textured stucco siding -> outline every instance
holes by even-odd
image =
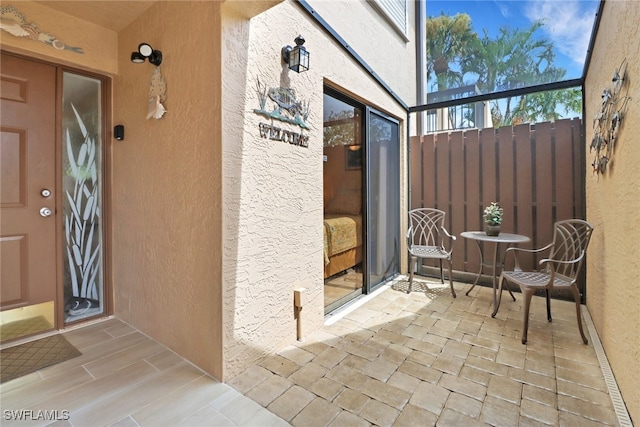
[[[323,207],[322,176],[323,83],[330,84],[403,120],[406,112],[373,81],[317,26],[311,22],[302,9],[291,1],[286,1],[249,20],[237,15],[234,10],[223,7],[223,169],[224,243],[223,279],[224,285],[224,377],[228,378],[267,353],[273,353],[296,340],[296,329],[293,304],[293,289],[299,287],[306,287],[308,298],[302,313],[304,335],[320,328],[324,318],[323,283]],[[258,128],[260,121],[299,133],[299,127],[275,120],[271,121],[254,113],[253,109],[259,107],[256,89],[257,79],[268,87],[292,87],[299,100],[311,102],[311,113],[307,121],[313,129],[302,131],[310,137],[307,148],[262,138]],[[310,70],[300,74],[290,71],[280,61],[280,49],[291,44],[299,33],[307,40],[305,46],[311,53]],[[404,151],[405,133],[401,124],[401,146]],[[384,57],[370,63],[375,70]]]
[[[629,94],[632,98],[615,147],[607,172],[599,178],[591,173],[592,153],[587,152],[586,196],[587,204],[587,219],[595,228],[587,258],[587,305],[601,340],[628,409],[635,423],[640,422],[640,368],[640,304],[637,297],[640,268],[640,198],[637,185],[640,180],[640,121],[640,39],[637,34],[640,17],[640,4],[636,1],[606,1],[585,84],[586,112],[586,131],[587,151],[594,134],[591,119],[598,113],[602,101],[601,96],[605,87],[610,87],[614,71],[622,62],[625,57],[628,61]]]
[[[34,41],[26,37],[16,37],[3,31],[0,32],[0,40],[2,48],[10,51],[53,62],[60,63],[109,74],[116,74],[118,70],[118,38],[115,32],[49,8],[42,4],[29,1],[18,1],[14,2],[2,0],[0,4],[3,8],[12,4],[25,17],[27,23],[34,23],[40,31],[51,34],[69,46],[82,48],[85,53],[81,54],[68,50],[58,50],[45,43]]]
[[[221,219],[221,115],[220,34],[219,2],[163,2],[158,2],[119,34],[119,76],[115,79],[113,123],[125,125],[125,140],[112,142],[112,248],[115,315],[177,352],[216,377],[221,378],[222,356]],[[167,83],[166,114],[159,120],[145,119],[150,81],[154,68],[150,63],[134,64],[129,61],[130,54],[143,40],[163,52],[162,73]]]
[[[416,105],[416,73],[415,14],[416,3],[412,1],[407,1],[408,10],[407,31],[405,36],[396,31],[379,10],[375,8],[372,1],[365,1],[345,0],[341,1],[309,0],[309,5],[336,30],[345,41],[367,64],[371,65],[377,74],[410,106]]]

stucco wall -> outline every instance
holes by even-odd
[[[114,141],[112,168],[113,279],[115,291],[115,314],[187,358],[218,378],[222,378],[221,291],[221,174],[220,21],[219,2],[162,2],[157,3],[119,34],[118,52],[119,74],[114,83],[114,102],[113,123],[125,125],[125,141]],[[150,81],[154,66],[148,63],[134,64],[130,62],[130,55],[143,40],[163,52],[161,69],[167,84],[166,114],[159,120],[145,120]]]
[[[54,62],[80,67],[84,69],[111,74],[116,74],[118,70],[117,53],[117,34],[110,30],[78,19],[69,15],[56,11],[41,4],[28,1],[1,1],[0,6],[5,7],[12,5],[25,17],[27,23],[34,23],[39,31],[51,34],[69,46],[82,48],[84,53],[80,54],[70,50],[58,50],[45,43],[34,41],[26,37],[16,37],[0,30],[0,39],[3,49]]]
[[[376,83],[372,80],[292,1],[285,1],[248,21],[223,5],[223,155],[224,256],[223,281],[225,285],[224,313],[225,357],[225,378],[230,377],[266,353],[274,352],[296,340],[296,331],[293,304],[293,288],[306,287],[308,298],[303,311],[303,333],[309,333],[323,325],[323,186],[322,97],[325,82],[401,119],[406,118],[406,112]],[[311,113],[307,121],[313,129],[302,131],[310,137],[308,148],[260,138],[259,122],[271,121],[252,112],[259,106],[256,90],[257,78],[268,87],[292,87],[298,99],[310,102]],[[281,64],[280,49],[291,44],[299,33],[307,40],[305,46],[311,53],[310,70],[299,75]],[[299,127],[274,120],[273,125],[299,133]],[[371,58],[370,65],[376,70],[387,58]],[[402,161],[404,165],[405,132],[401,126]],[[406,202],[406,177],[403,176],[402,202]],[[343,7],[345,2],[332,2]]]
[[[380,12],[374,6],[374,1],[346,1],[308,0],[309,5],[336,30],[349,45],[367,64],[371,65],[376,73],[410,106],[417,105],[416,98],[416,67],[415,22],[415,2],[407,1],[408,9],[407,32],[405,36],[400,35]]]
[[[640,146],[638,138],[640,134],[640,63],[640,39],[637,34],[640,17],[640,3],[633,1],[609,1],[605,5],[585,84],[586,112],[586,133],[587,149],[594,135],[591,120],[600,109],[603,90],[610,86],[614,71],[627,57],[628,63],[629,94],[632,98],[615,147],[613,156],[604,175],[599,178],[588,171],[586,181],[587,220],[595,227],[587,258],[587,305],[628,409],[635,423],[640,422],[640,396],[638,385],[640,381],[640,304],[637,297],[638,279],[640,268],[640,200],[638,194],[638,183],[640,179]],[[587,152],[587,170],[590,172],[594,154]]]

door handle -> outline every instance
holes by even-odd
[[[51,209],[50,209],[46,207],[42,207],[40,210],[40,215],[43,217],[49,217],[52,213]]]

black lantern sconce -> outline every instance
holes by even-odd
[[[138,51],[131,53],[131,62],[136,63],[144,63],[148,57],[150,63],[158,67],[162,62],[162,52],[159,50],[155,50],[147,43],[141,43],[138,47]]]
[[[283,61],[288,64],[289,69],[299,73],[309,70],[309,53],[303,45],[305,43],[305,39],[300,35],[295,38],[296,47],[287,46],[283,47],[281,51]]]

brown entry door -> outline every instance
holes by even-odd
[[[52,66],[2,53],[1,66],[0,111],[1,115],[0,162],[0,263],[0,310],[4,310],[56,301],[56,252],[55,248],[56,228],[56,161],[55,130],[56,69]]]

